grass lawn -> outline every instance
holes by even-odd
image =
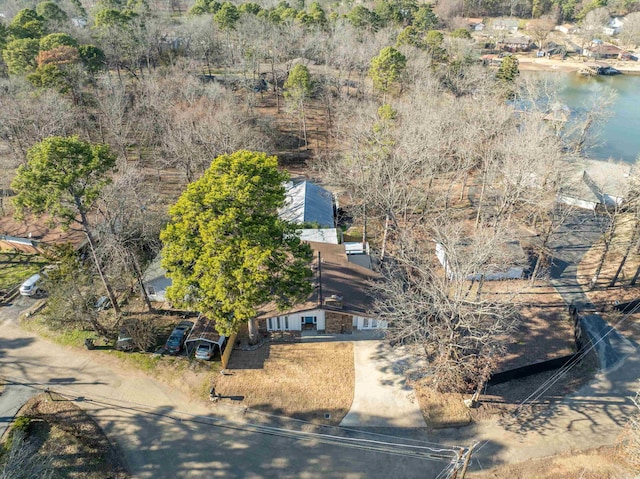
[[[19,285],[32,275],[39,272],[47,263],[44,259],[36,255],[28,255],[20,253],[4,251],[0,253],[0,294],[9,290]]]
[[[216,380],[216,391],[223,396],[243,396],[242,405],[265,412],[325,424],[338,424],[352,405],[355,380],[353,347],[350,342],[328,343],[305,343],[267,344],[255,351],[233,351],[228,369],[231,375],[219,376]],[[326,413],[331,415],[330,419],[323,418]]]

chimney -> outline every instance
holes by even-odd
[[[331,295],[331,296],[325,299],[324,301],[324,305],[339,309],[343,309],[343,297],[341,296],[335,295]]]

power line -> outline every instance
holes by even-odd
[[[127,401],[120,401],[133,406],[127,406],[116,404],[110,399],[97,399],[79,394],[71,388],[63,387],[58,389],[57,393],[72,398],[79,399],[128,413],[136,413],[165,418],[178,423],[190,423],[241,431],[282,437],[300,441],[313,441],[336,446],[341,446],[423,460],[441,461],[449,461],[458,451],[447,447],[439,448],[366,439],[351,438],[305,431],[299,431],[259,424],[235,422],[229,420],[204,416],[199,416],[176,410],[177,415],[148,410],[149,406]],[[23,384],[21,385],[38,390],[44,390],[41,383]],[[16,384],[20,383],[4,378],[9,382]],[[70,391],[65,394],[59,390]]]
[[[517,414],[512,414],[513,417],[518,418],[522,413],[522,409],[528,402],[532,402],[538,399],[551,387],[574,367],[575,367],[586,354],[594,350],[598,344],[606,339],[621,324],[629,318],[629,317],[640,309],[640,301],[630,311],[626,313],[605,333],[595,342],[590,341],[590,346],[582,351],[580,355],[574,360],[570,361],[561,368],[549,378],[545,381],[531,394],[521,403],[517,406],[516,410]],[[485,440],[480,445],[475,452],[479,452],[490,440]]]

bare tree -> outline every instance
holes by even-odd
[[[534,20],[529,21],[528,29],[532,36],[538,48],[538,51],[542,51],[545,43],[551,32],[555,26],[555,21],[549,16],[544,16]]]
[[[121,278],[134,277],[137,284],[139,292],[149,311],[153,310],[144,286],[142,266],[145,260],[156,255],[160,249],[159,233],[164,224],[165,217],[158,205],[157,196],[145,184],[144,179],[140,173],[130,168],[129,171],[120,172],[112,184],[105,188],[97,209],[102,220],[97,228],[99,243],[99,252],[113,277]]]
[[[640,45],[640,12],[631,13],[625,17],[624,27],[620,34],[620,38],[622,42],[626,45],[632,46],[634,48]]]
[[[415,235],[415,231],[401,237],[394,252],[393,261],[387,262],[384,271],[384,281],[378,285],[379,300],[376,306],[381,319],[389,322],[388,336],[391,341],[412,346],[416,354],[429,360],[429,369],[423,373],[430,378],[437,389],[444,391],[465,391],[482,386],[491,374],[499,357],[503,354],[508,334],[514,326],[517,315],[512,296],[502,298],[492,295],[491,299],[470,295],[468,282],[460,278],[450,280],[435,267],[432,260],[434,254],[424,248],[424,230]],[[467,258],[473,258],[476,266],[487,263],[488,244],[480,245],[487,239],[494,241],[490,235],[464,251],[472,252]],[[457,274],[466,272],[467,268],[463,261],[453,259],[452,263],[462,268]]]

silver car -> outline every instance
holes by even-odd
[[[206,342],[201,342],[198,346],[195,353],[195,358],[197,359],[209,361],[213,357],[214,349],[214,344]]]
[[[38,284],[41,278],[40,274],[34,274],[21,285],[19,291],[21,295],[26,296],[34,296],[38,293],[39,289]]]

